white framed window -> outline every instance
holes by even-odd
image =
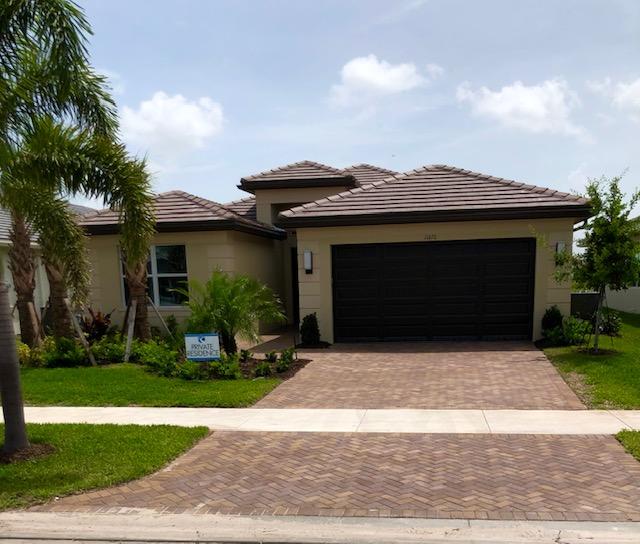
[[[174,290],[178,288],[186,288],[188,280],[186,257],[186,249],[184,245],[153,245],[150,249],[150,255],[147,264],[147,293],[156,306],[164,307],[181,306],[187,301],[186,297]],[[123,297],[125,305],[128,305],[129,296],[128,289],[125,279],[124,266],[122,266],[121,276]]]

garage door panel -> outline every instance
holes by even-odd
[[[370,244],[354,246],[333,246],[334,329],[336,341],[460,338],[531,338],[535,243],[533,239],[382,244]]]

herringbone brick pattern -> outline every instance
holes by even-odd
[[[349,408],[488,409],[585,409],[582,404],[541,351],[530,343],[466,342],[403,343],[336,345],[329,349],[305,352],[304,358],[314,359],[311,363],[256,404],[257,408]]]
[[[147,508],[175,512],[188,510],[203,513],[426,517],[493,519],[519,519],[640,521],[640,464],[623,450],[612,436],[370,434],[216,432],[167,468],[147,478],[114,488],[66,498],[36,509],[63,511],[85,510],[116,511],[122,507]]]

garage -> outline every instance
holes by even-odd
[[[505,339],[530,339],[532,335],[536,244],[533,238],[463,241],[332,245],[332,267],[334,338],[336,342],[458,339],[490,340]]]

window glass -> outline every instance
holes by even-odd
[[[187,287],[186,282],[186,278],[182,277],[158,277],[158,286],[159,304],[162,306],[167,306],[180,305],[186,302],[186,297],[181,293],[174,291],[176,289],[182,289]]]
[[[147,264],[147,292],[153,303],[160,306],[173,306],[182,305],[187,301],[187,297],[173,290],[179,288],[186,288],[188,280],[186,262],[186,253],[184,245],[170,245],[166,246],[152,246],[149,260]],[[125,279],[124,266],[122,266],[122,281],[125,304],[129,304],[129,294]]]
[[[155,251],[156,255],[157,271],[160,274],[186,273],[186,262],[185,245],[175,245],[173,246],[156,246]]]

